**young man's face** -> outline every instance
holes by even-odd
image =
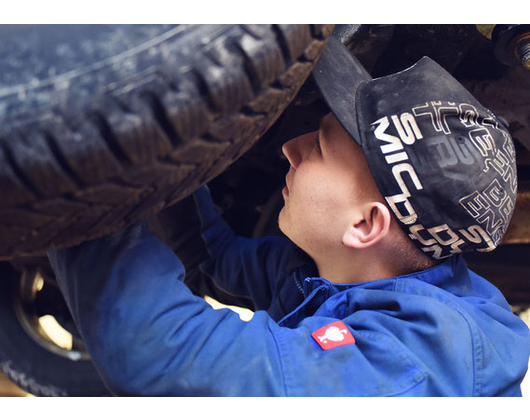
[[[351,138],[331,113],[322,119],[319,131],[300,136],[284,144],[283,151],[291,166],[286,178],[286,186],[282,191],[285,202],[279,216],[279,228],[294,242],[314,258],[324,252],[330,252],[334,248],[341,246],[343,235],[355,218],[359,208],[366,199],[373,196],[373,190],[377,188],[370,173],[361,149]]]

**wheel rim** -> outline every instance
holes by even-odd
[[[39,293],[42,293],[45,287],[53,287],[44,278],[42,274],[43,270],[38,267],[25,267],[21,272],[19,284],[15,287],[14,291],[13,302],[15,313],[21,325],[31,339],[46,350],[59,356],[73,361],[90,360],[90,357],[81,339],[77,337],[60,324],[58,320],[52,315],[48,314],[39,314],[37,307]]]

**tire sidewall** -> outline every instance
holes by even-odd
[[[19,281],[19,273],[12,268],[9,263],[0,263],[0,370],[13,382],[24,390],[35,396],[106,396],[111,395],[99,376],[90,360],[73,361],[55,354],[41,346],[26,332],[16,314],[14,306],[14,293]]]

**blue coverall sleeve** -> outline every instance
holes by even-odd
[[[273,322],[265,311],[257,312],[250,322],[241,321],[238,315],[228,309],[214,310],[201,298],[194,296],[182,281],[185,275],[182,263],[174,253],[140,224],[106,237],[87,242],[72,248],[50,251],[49,257],[66,300],[95,365],[111,390],[120,395],[284,395],[280,363],[275,341],[270,329]],[[252,375],[246,374],[250,368]]]
[[[236,235],[215,209],[208,189],[204,187],[197,191],[194,195],[200,218],[202,235],[209,253],[210,258],[201,264],[201,271],[212,278],[216,285],[230,293],[237,295],[250,297],[254,302],[256,309],[265,309],[269,308],[278,281],[285,278],[287,271],[287,265],[295,245],[289,240],[283,237],[247,238]]]

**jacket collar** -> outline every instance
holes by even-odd
[[[434,267],[421,271],[384,279],[352,283],[334,283],[324,278],[318,277],[318,271],[314,262],[304,251],[297,247],[293,251],[287,266],[289,272],[296,271],[298,277],[302,282],[304,296],[308,296],[312,291],[323,285],[328,291],[328,295],[332,295],[339,292],[358,287],[367,288],[391,288],[396,282],[411,278],[431,284],[444,289],[451,287],[457,286],[465,287],[465,285],[454,285],[454,279],[457,278],[466,283],[470,280],[467,274],[467,266],[462,256],[458,255],[445,259],[443,262]]]

